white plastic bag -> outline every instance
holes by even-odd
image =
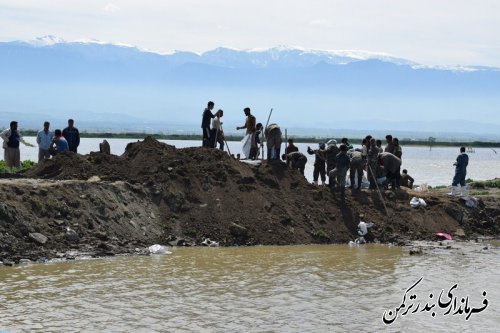
[[[167,250],[167,248],[163,246],[158,244],[154,244],[148,248],[151,254],[164,254],[169,253]]]
[[[428,206],[427,205],[424,199],[415,197],[413,197],[410,202],[411,207],[413,208],[417,208],[421,206],[424,207]]]

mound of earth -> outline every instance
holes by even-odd
[[[406,240],[433,239],[436,232],[445,232],[457,237],[471,238],[477,235],[498,235],[500,210],[498,196],[483,197],[476,208],[469,208],[458,198],[451,199],[441,193],[429,191],[417,193],[409,189],[402,189],[396,193],[371,190],[347,190],[345,200],[340,199],[339,193],[332,194],[328,188],[312,186],[299,172],[288,169],[282,161],[252,165],[236,160],[222,151],[198,147],[178,149],[148,137],[143,141],[129,144],[122,156],[93,153],[85,156],[67,152],[44,162],[21,174],[25,179],[4,179],[0,181],[0,259],[54,257],[77,251],[98,255],[128,252],[135,253],[154,243],[177,245],[199,245],[207,237],[223,246],[242,245],[274,245],[349,242],[357,237],[357,225],[361,220],[375,224],[366,239],[373,241],[402,243]],[[411,208],[410,201],[414,195],[426,200],[427,207]]]

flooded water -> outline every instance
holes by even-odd
[[[428,147],[403,147],[403,164],[401,169],[407,168],[408,172],[415,180],[416,185],[424,183],[432,186],[441,185],[450,185],[454,174],[454,163],[459,153],[459,147],[433,147],[431,151]],[[489,148],[476,148],[474,153],[469,153],[470,162],[467,171],[467,177],[476,180],[488,180],[496,177],[500,177],[500,152],[497,154],[496,150]],[[79,153],[83,154],[87,154],[92,151],[99,151],[99,144],[104,139],[85,138],[80,141]],[[112,154],[120,155],[124,152],[127,144],[131,142],[135,142],[138,140],[124,139],[107,139],[110,144]],[[297,143],[300,151],[307,155],[308,161],[305,172],[306,179],[312,181],[314,157],[306,153],[308,144]],[[38,147],[33,148],[21,146],[21,159],[37,161],[38,157]],[[178,140],[159,140],[169,144],[174,145],[178,148],[200,146],[200,141]],[[241,153],[241,142],[228,142],[232,154]],[[30,142],[36,145],[36,138],[27,136],[26,141]],[[317,145],[310,144],[315,149]]]
[[[357,332],[387,331],[392,332],[456,332],[460,331],[495,332],[500,324],[500,265],[500,247],[493,245],[467,243],[452,245],[451,249],[439,248],[422,255],[410,256],[407,249],[380,245],[353,247],[345,245],[230,248],[175,248],[171,254],[139,257],[123,257],[6,267],[0,267],[0,332]],[[383,322],[384,311],[389,319],[388,313],[401,305],[405,291],[421,278],[421,282],[408,293],[405,304],[414,307],[436,304],[433,310],[402,315],[402,309],[389,326]],[[451,291],[458,304],[467,296],[469,310],[462,314],[445,313],[448,308],[437,307],[437,297],[443,289],[446,296]],[[431,292],[434,296],[434,301],[429,301]],[[471,307],[479,312],[471,314]],[[410,301],[410,295],[417,298]]]

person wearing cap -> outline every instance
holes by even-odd
[[[321,142],[319,144],[319,148],[314,150],[308,146],[307,149],[308,154],[315,155],[315,160],[313,174],[313,184],[318,186],[318,179],[321,175],[322,185],[323,186],[325,185],[326,177],[325,162],[326,158],[325,143]]]
[[[36,140],[39,147],[38,159],[38,163],[42,162],[43,160],[51,158],[50,157],[50,146],[53,135],[53,133],[49,130],[50,124],[48,121],[45,121],[43,125],[43,129],[38,132],[37,134],[37,138]]]
[[[340,151],[337,145],[337,141],[334,139],[332,139],[327,142],[326,147],[327,145],[326,152],[326,173],[329,174],[329,172],[335,168],[336,158],[337,155]],[[332,177],[328,179],[332,180]]]
[[[18,130],[18,121],[11,121],[9,128],[0,133],[0,136],[3,140],[4,156],[4,160],[7,167],[12,168],[21,168],[20,151],[19,147],[21,143],[29,147],[33,147],[35,146],[25,141]]]

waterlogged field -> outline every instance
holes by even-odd
[[[424,183],[432,186],[443,185],[450,185],[454,174],[454,168],[453,164],[459,152],[459,147],[454,148],[446,147],[433,147],[431,151],[428,147],[403,147],[403,164],[401,169],[407,169],[409,173],[415,180],[416,185]],[[467,177],[476,180],[486,180],[500,177],[500,152],[490,148],[476,148],[474,153],[469,153],[470,160],[469,164]],[[99,151],[99,144],[104,139],[88,138],[82,138],[78,153],[87,154],[92,151]],[[312,181],[314,159],[314,155],[307,155],[307,145],[317,149],[316,145],[298,143],[299,150],[308,156],[308,161],[305,172],[306,179]],[[107,139],[110,144],[112,154],[121,155],[125,150],[126,145],[137,140],[125,139]],[[33,148],[21,146],[21,160],[29,159],[35,161],[38,159],[38,147]],[[169,144],[174,145],[178,148],[193,147],[202,145],[198,141],[180,140],[159,140]],[[236,155],[241,152],[242,142],[228,142],[231,153]],[[36,145],[36,141],[34,137],[26,137],[27,141]]]
[[[15,332],[379,332],[496,332],[500,323],[499,292],[500,278],[500,249],[492,243],[450,243],[451,248],[442,247],[432,250],[425,250],[423,255],[410,256],[407,249],[380,245],[352,246],[345,245],[218,248],[173,248],[171,254],[135,257],[125,257],[42,264],[32,264],[15,267],[0,266],[0,331]]]

